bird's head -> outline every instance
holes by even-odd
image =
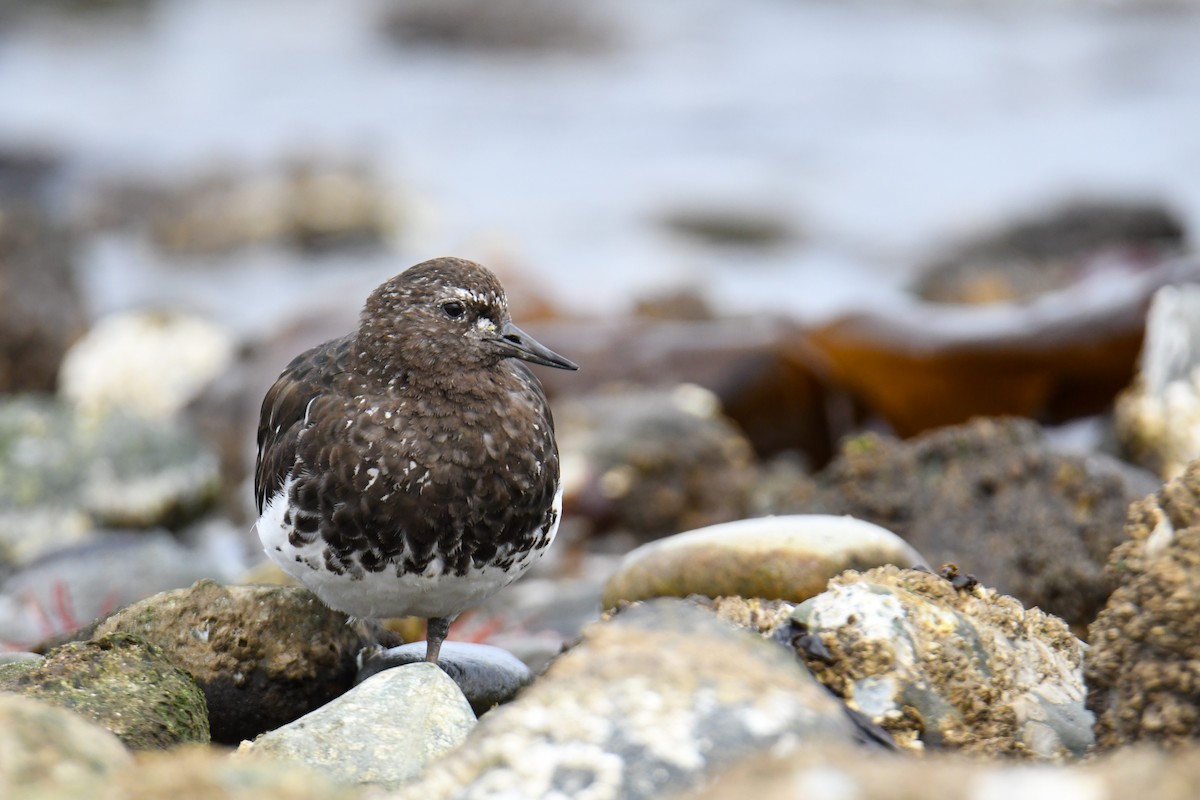
[[[494,367],[505,359],[514,358],[559,369],[578,369],[575,364],[545,347],[514,325],[510,317],[504,290],[495,275],[479,264],[462,259],[445,257],[420,263],[380,285],[366,301],[359,333],[359,353],[386,370],[419,370],[425,372],[466,372]]]

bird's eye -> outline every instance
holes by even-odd
[[[465,313],[466,307],[462,302],[456,301],[446,301],[441,306],[442,311],[450,318],[459,318]]]

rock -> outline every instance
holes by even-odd
[[[50,392],[54,390],[60,362],[71,343],[82,334],[86,325],[86,315],[72,272],[70,240],[67,233],[34,204],[6,197],[0,192],[0,395],[21,392]]]
[[[1107,749],[1141,741],[1178,748],[1200,737],[1200,702],[1195,677],[1200,658],[1200,462],[1191,463],[1184,474],[1130,508],[1125,541],[1111,553],[1107,568],[1118,585],[1088,632],[1092,644],[1085,660],[1090,707],[1097,715],[1097,747]]]
[[[1155,478],[1101,455],[1079,456],[1051,450],[1038,426],[1029,421],[979,419],[965,425],[935,431],[905,442],[870,434],[845,441],[840,456],[816,477],[816,485],[776,511],[848,514],[895,531],[935,566],[952,562],[993,588],[1061,617],[1081,631],[1093,620],[1115,584],[1103,571],[1109,552],[1124,538],[1121,531],[1128,504],[1156,488]]]
[[[1092,800],[1150,797],[1160,800],[1192,800],[1200,778],[1200,753],[1195,749],[1171,755],[1151,748],[1133,748],[1089,760],[1081,765],[1030,764],[942,754],[916,759],[879,756],[847,748],[809,747],[785,748],[746,760],[697,791],[671,796],[675,800],[724,800],[728,798],[754,798],[758,800],[793,800],[800,797],[854,800],[914,800],[933,797],[942,800],[1003,800],[1009,798]]]
[[[1035,608],[1026,610],[1020,603],[950,571],[944,576],[887,566],[862,573],[849,572],[831,581],[827,591],[797,606],[793,618],[799,627],[793,642],[816,677],[893,735],[902,747],[961,750],[987,756],[1004,755],[1038,759],[1082,755],[1092,743],[1091,716],[1084,707],[1085,688],[1082,679],[1083,645],[1062,621]]]
[[[594,800],[655,798],[696,785],[749,753],[764,751],[785,741],[849,742],[852,733],[839,704],[802,669],[785,649],[716,619],[712,614],[683,600],[660,599],[633,606],[609,620],[586,627],[581,643],[555,661],[546,673],[512,702],[485,715],[460,748],[429,767],[418,779],[398,790],[393,799],[481,798],[502,796],[527,798],[588,797]]]
[[[1186,232],[1178,216],[1159,204],[1096,200],[1073,201],[1040,217],[1019,220],[999,231],[984,234],[962,244],[925,267],[915,289],[916,295],[935,302],[977,304],[1011,301],[1027,301],[1046,293],[1064,289],[1080,281],[1099,256],[1126,255],[1131,269],[1150,269],[1164,258],[1184,252]]]
[[[608,609],[620,602],[664,596],[686,597],[695,594],[711,597],[735,596],[800,602],[822,591],[828,580],[847,569],[862,570],[889,563],[909,567],[925,564],[920,555],[901,538],[882,527],[850,517],[819,515],[793,515],[742,520],[712,526],[668,537],[639,547],[626,556],[604,589],[603,606]]]
[[[1163,285],[1192,281],[1200,277],[1200,258],[1161,262],[1148,270],[1134,260],[1096,264],[1068,288],[1043,294],[1027,302],[969,306],[913,302],[878,311],[852,312],[808,331],[807,341],[829,368],[828,379],[841,385],[903,437],[939,427],[961,423],[975,416],[1022,416],[1052,423],[1108,412],[1115,397],[1131,380],[1144,328],[1145,312],[1153,292]]]
[[[445,641],[439,655],[438,665],[455,683],[468,701],[475,716],[479,716],[496,706],[510,701],[518,691],[532,682],[534,676],[530,668],[512,654],[497,647],[469,642]],[[363,665],[356,679],[357,685],[379,673],[406,665],[423,662],[425,657],[425,642],[414,642],[385,650],[369,658]]]
[[[1200,286],[1165,286],[1156,292],[1148,314],[1139,372],[1133,384],[1117,398],[1113,421],[1115,432],[1124,451],[1131,459],[1165,478],[1177,477],[1190,461],[1200,457],[1200,300]]]
[[[565,5],[548,0],[411,0],[389,6],[379,22],[385,36],[404,46],[414,44],[455,49],[506,52],[581,52],[602,49],[608,45],[613,34],[606,19],[599,16],[591,6],[574,3]]]
[[[635,297],[632,312],[634,317],[647,319],[685,321],[711,321],[717,318],[716,311],[694,285],[678,288],[653,291]]]
[[[186,547],[165,531],[146,532],[105,532],[94,534],[88,541],[49,553],[24,566],[0,583],[0,642],[30,647],[49,638],[68,636],[96,619],[107,615],[117,608],[166,590],[188,586],[201,578],[221,578],[229,571],[213,554]]]
[[[109,731],[51,703],[14,694],[0,694],[0,796],[11,799],[20,791],[38,797],[48,785],[77,784],[93,776],[107,777],[131,763],[132,758],[120,741]]]
[[[393,233],[398,212],[393,201],[370,165],[351,161],[299,158],[249,173],[218,166],[177,185],[129,179],[94,187],[88,212],[93,227],[137,226],[149,222],[149,237],[160,250],[174,256],[218,256],[251,246],[280,245],[314,253],[342,247],[382,247]]]
[[[177,426],[147,421],[124,413],[107,414],[101,419],[83,420],[69,405],[30,397],[0,400],[0,547],[17,563],[27,562],[39,555],[79,541],[95,526],[139,528],[180,527],[211,507],[220,477],[216,457]]]
[[[475,716],[459,688],[436,664],[414,663],[377,673],[332,702],[287,725],[259,736],[253,743],[244,743],[238,752],[300,762],[323,771],[343,783],[374,784],[393,789],[416,776],[430,762],[460,744],[475,724]]]
[[[63,793],[62,798],[119,798],[123,800],[160,800],[164,798],[182,797],[188,800],[361,800],[368,800],[363,789],[339,784],[317,770],[299,764],[260,759],[231,758],[223,748],[181,747],[165,752],[138,753],[136,764]],[[44,793],[18,797],[11,800],[57,800],[61,795]]]
[[[767,207],[759,208],[707,207],[697,206],[673,209],[660,217],[660,224],[673,233],[711,245],[741,248],[769,248],[778,247],[797,237],[797,232],[789,220],[775,208]]]
[[[732,596],[712,598],[703,598],[694,596],[689,599],[712,610],[720,618],[737,626],[765,636],[773,636],[782,626],[786,626],[790,634],[791,616],[795,608],[795,603],[781,600],[764,600],[760,598],[747,598]]]
[[[43,659],[42,655],[37,653],[24,651],[10,651],[6,652],[0,652],[0,666],[12,664],[31,662],[39,662]]]
[[[65,354],[59,376],[60,393],[87,414],[96,415],[119,409],[131,411],[153,419],[170,420],[195,398],[208,383],[231,366],[234,355],[234,340],[229,332],[210,321],[183,313],[160,311],[135,311],[109,316],[99,321]]]
[[[339,696],[353,685],[357,653],[371,642],[363,623],[349,624],[345,615],[328,608],[306,590],[288,587],[222,586],[202,580],[190,588],[159,594],[118,611],[98,627],[97,636],[119,632],[136,635],[160,647],[174,664],[192,674],[208,701],[213,741],[232,745],[291,721]]]
[[[850,398],[826,379],[824,366],[818,361],[803,329],[793,321],[765,316],[693,320],[663,319],[644,314],[633,317],[601,320],[571,319],[525,325],[539,341],[552,341],[582,366],[570,382],[548,371],[539,377],[551,398],[583,397],[614,385],[652,387],[665,391],[681,384],[699,385],[716,394],[724,414],[734,421],[761,457],[785,451],[800,453],[813,468],[823,466],[833,454],[835,440],[850,432],[854,419]]]
[[[560,403],[555,410],[562,461],[566,513],[584,514],[598,530],[617,528],[644,540],[744,516],[755,473],[752,448],[720,411],[716,396],[698,386],[682,385],[671,389],[612,392]]]
[[[94,721],[114,734],[128,747],[135,750],[164,748],[187,742],[207,743],[209,739],[208,716],[203,694],[189,675],[172,664],[157,647],[124,633],[98,637],[87,643],[70,643],[49,652],[44,660],[0,667],[0,691],[16,692],[66,708]]]

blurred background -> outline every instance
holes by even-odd
[[[10,617],[25,620],[0,638],[26,644],[127,599],[111,587],[77,588],[81,573],[32,571],[66,546],[96,547],[98,532],[168,530],[163,547],[183,543],[213,556],[203,573],[228,577],[254,565],[247,464],[253,464],[257,404],[276,374],[301,349],[352,328],[365,295],[382,280],[425,258],[451,254],[484,262],[503,277],[517,322],[585,368],[577,376],[543,375],[564,420],[563,450],[583,452],[574,468],[576,517],[601,527],[639,528],[634,540],[753,512],[744,498],[720,513],[624,514],[611,506],[639,477],[601,464],[595,439],[660,402],[628,390],[632,411],[608,394],[599,406],[567,402],[610,385],[672,387],[663,403],[689,413],[718,408],[731,426],[711,435],[721,464],[705,473],[723,487],[753,480],[727,470],[780,457],[802,474],[825,465],[842,435],[870,428],[908,436],[983,414],[1017,414],[1055,425],[1100,419],[1133,376],[1147,303],[1158,286],[1194,279],[1189,236],[1200,219],[1200,13],[1193,2],[708,0],[588,3],[554,0],[2,0],[0,11],[0,387],[4,392],[0,559]],[[104,554],[148,538],[104,539]],[[670,430],[692,444],[709,441],[687,426]]]

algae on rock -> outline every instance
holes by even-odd
[[[164,748],[187,742],[206,743],[210,740],[207,708],[203,694],[191,676],[171,663],[159,648],[131,635],[117,633],[99,637],[91,641],[69,643],[51,651],[43,661],[10,665],[0,670],[0,691],[16,692],[69,709],[96,722],[113,733],[128,747],[135,750]]]

